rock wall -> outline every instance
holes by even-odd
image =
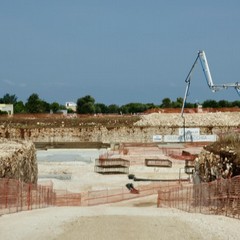
[[[224,179],[233,177],[240,174],[240,159],[238,154],[237,153],[236,149],[228,147],[221,148],[216,154],[216,150],[215,148],[215,153],[211,151],[204,149],[201,152],[195,160],[195,177],[196,183],[203,182],[210,182],[220,178],[224,178]]]
[[[178,128],[200,128],[200,134],[217,134],[235,129],[240,127],[240,112],[227,113],[206,113],[184,114],[184,118],[179,115],[181,114],[161,113],[157,113],[142,115],[140,121],[134,123],[133,125],[117,126],[105,124],[106,125],[100,125],[93,122],[91,126],[86,126],[68,127],[62,126],[54,127],[38,126],[30,128],[26,126],[25,128],[11,126],[10,124],[6,127],[0,127],[0,137],[12,139],[16,139],[31,140],[35,142],[47,142],[51,143],[58,142],[101,142],[105,143],[138,142],[143,143],[152,142],[153,135],[178,135]]]
[[[66,128],[44,128],[20,129],[10,128],[6,131],[1,130],[1,136],[5,136],[5,138],[14,139],[18,139],[31,140],[35,142],[50,142],[48,143],[57,142],[101,142],[105,143],[120,142],[140,142],[140,143],[153,141],[153,135],[177,135],[179,127],[177,126],[173,126],[169,127],[165,126],[143,126],[125,127],[107,128],[103,126],[102,127]],[[201,134],[213,134],[220,131],[228,131],[232,128],[228,127],[214,127],[216,128],[208,127],[201,127]]]
[[[181,126],[193,127],[210,127],[214,128],[219,127],[240,127],[240,112],[211,112],[207,113],[198,113],[190,114],[192,113],[183,114],[183,118],[180,114],[172,113],[164,114],[160,113],[156,113],[145,115],[142,116],[140,121],[136,122],[135,125],[138,126],[164,126],[169,127],[174,126],[183,127]]]
[[[15,140],[11,140],[1,139],[0,142],[0,178],[7,178],[16,179],[28,183],[37,183],[38,173],[37,161],[36,156],[36,152],[34,144],[30,141]]]

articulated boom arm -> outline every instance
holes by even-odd
[[[206,56],[204,51],[199,51],[198,53],[198,57],[201,63],[202,68],[209,87],[209,88],[214,91],[215,90],[213,90],[214,86],[210,71],[207,60]]]
[[[195,60],[185,81],[187,84],[187,85],[184,98],[183,100],[183,104],[182,108],[181,115],[183,115],[183,113],[185,105],[189,90],[190,86],[191,78],[192,74],[198,60],[200,60],[203,71],[208,85],[210,89],[214,92],[224,89],[228,89],[230,87],[236,88],[235,89],[239,95],[240,97],[240,83],[236,82],[237,83],[230,83],[215,85],[213,82],[208,64],[206,56],[204,51],[199,51],[196,59]]]
[[[229,87],[234,87],[239,95],[240,95],[240,85],[237,81],[237,83],[229,83],[217,85],[214,84],[212,79],[210,71],[207,60],[206,56],[204,51],[199,51],[198,54],[198,56],[200,60],[204,74],[208,84],[209,88],[214,92],[224,89],[227,89]]]

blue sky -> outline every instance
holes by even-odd
[[[240,64],[240,0],[209,1],[175,0],[164,1],[158,0],[43,0],[0,0],[0,97],[7,93],[14,94],[21,100],[25,102],[32,93],[37,93],[40,98],[50,103],[57,102],[63,104],[67,101],[75,101],[83,96],[90,95],[99,103],[121,105],[132,102],[160,104],[164,98],[169,97],[172,101],[184,96],[185,88],[185,79],[197,55],[198,50],[204,50],[207,56],[214,83],[218,84],[232,82],[240,82],[239,68]],[[199,63],[194,72],[188,98],[189,102],[201,102],[208,99],[234,101],[240,99],[234,89],[224,90],[213,94],[208,87]]]

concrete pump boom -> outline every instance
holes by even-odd
[[[208,85],[211,91],[214,92],[224,89],[228,89],[230,87],[234,87],[240,97],[240,83],[236,82],[237,83],[230,83],[215,85],[213,82],[210,71],[206,56],[204,51],[198,51],[198,53],[197,57],[194,62],[189,72],[185,81],[187,84],[184,97],[183,102],[181,113],[181,116],[183,116],[183,113],[185,105],[189,90],[190,86],[191,78],[193,71],[196,65],[198,60],[200,60],[201,65]]]

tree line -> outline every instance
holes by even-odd
[[[77,99],[76,104],[77,104],[76,111],[74,111],[71,109],[67,109],[65,105],[62,105],[56,102],[49,103],[40,98],[38,94],[36,93],[31,94],[25,103],[22,101],[18,101],[17,95],[11,95],[7,93],[0,99],[0,103],[9,104],[13,104],[14,108],[14,113],[57,113],[66,110],[70,113],[87,114],[122,114],[141,113],[151,109],[160,108],[181,108],[183,103],[183,98],[180,97],[173,101],[169,98],[163,98],[161,104],[157,105],[153,103],[129,103],[121,106],[114,104],[106,105],[103,103],[96,103],[94,98],[92,96],[88,95]],[[240,101],[236,101],[230,102],[226,100],[214,101],[216,100],[206,100],[201,104],[203,108],[225,108],[240,107]],[[185,104],[185,108],[196,108],[198,105],[198,103],[191,103],[188,102]],[[7,112],[1,112],[3,114]]]

